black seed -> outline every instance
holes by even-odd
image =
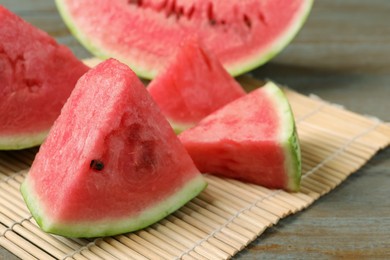
[[[95,170],[99,171],[103,170],[104,166],[103,162],[99,160],[92,160],[90,164],[90,168],[94,169]]]

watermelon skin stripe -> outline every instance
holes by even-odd
[[[146,209],[140,214],[136,216],[125,216],[121,219],[109,219],[98,221],[89,220],[89,221],[73,223],[60,222],[57,220],[52,220],[48,214],[44,210],[43,205],[40,205],[39,200],[35,195],[32,182],[27,176],[21,187],[21,191],[30,211],[41,228],[47,232],[61,235],[67,237],[97,237],[114,235],[138,230],[146,227],[164,218],[178,209],[206,188],[207,184],[201,175],[196,175],[193,179],[189,181],[177,191],[174,195],[164,198],[164,202],[159,202],[148,209]]]
[[[150,42],[147,40],[143,43],[147,45],[160,44],[159,48],[148,50],[144,50],[137,47],[131,48],[126,48],[134,42],[125,42],[126,47],[117,43],[127,37],[127,35],[115,35],[119,33],[113,33],[104,37],[96,36],[92,33],[88,32],[78,24],[69,7],[71,5],[78,5],[77,16],[82,16],[83,23],[88,24],[88,12],[82,13],[78,9],[88,9],[88,3],[85,7],[78,3],[72,3],[77,0],[56,0],[57,7],[62,17],[72,34],[93,54],[103,60],[112,57],[116,58],[127,64],[141,77],[149,79],[155,78],[162,68],[165,60],[173,53],[158,53],[160,49],[168,49],[173,52],[174,48],[159,43],[165,41],[156,42]],[[253,69],[265,63],[271,59],[288,45],[300,30],[307,18],[313,5],[313,0],[299,0],[290,5],[298,5],[298,10],[294,10],[294,17],[290,17],[285,26],[277,35],[269,36],[273,31],[273,29],[267,28],[264,35],[273,39],[268,42],[259,44],[252,40],[239,50],[234,43],[232,48],[218,55],[220,50],[225,45],[210,39],[206,39],[209,31],[213,35],[209,38],[218,38],[221,42],[224,37],[207,28],[200,37],[209,42],[204,45],[217,54],[227,71],[233,76],[240,75]],[[184,39],[190,30],[194,33],[193,27],[200,29],[201,25],[190,27],[180,31],[176,30],[179,26],[167,30],[173,36],[170,38],[178,38],[176,43],[170,40],[166,45],[176,45]],[[140,33],[136,27],[135,31],[138,34],[131,37],[138,39],[135,45],[139,45],[143,38],[142,35],[147,35],[151,26],[146,25],[147,28]],[[113,38],[117,37],[115,43],[109,42],[105,38]],[[105,6],[101,8],[108,8],[105,1],[95,4]],[[252,38],[257,38],[258,32],[256,31],[252,33]],[[157,38],[153,30],[150,38]],[[105,25],[98,25],[99,28],[110,27]],[[120,9],[124,9],[127,7],[122,5]],[[112,6],[119,5],[120,5],[113,2]],[[276,4],[283,5],[281,1]],[[125,12],[119,15],[124,16]],[[257,4],[261,6],[261,1]],[[277,16],[272,18],[277,20]],[[171,33],[174,29],[176,33]],[[112,17],[116,14],[110,14]],[[131,31],[128,35],[132,35]]]

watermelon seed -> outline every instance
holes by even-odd
[[[171,3],[170,7],[167,10],[167,16],[166,16],[167,18],[171,16],[172,15],[176,15],[176,0],[173,0]]]
[[[168,18],[172,16],[175,16],[176,20],[180,20],[182,17],[186,18],[190,20],[195,11],[195,5],[191,5],[188,9],[178,3],[177,0],[164,0],[157,4],[153,3],[154,4],[146,3],[142,0],[127,0],[128,5],[133,5],[139,8],[147,9],[151,9],[157,12],[163,12],[165,13],[165,17]],[[216,20],[213,20],[209,22],[212,24],[216,24]]]
[[[128,0],[128,4],[134,4],[140,6],[142,5],[142,0]]]
[[[252,23],[249,17],[248,17],[245,13],[243,17],[245,25],[250,29],[251,29],[252,25]]]
[[[213,9],[213,4],[211,3],[210,2],[207,8],[207,14],[210,25],[212,25],[212,26],[216,24],[217,22],[215,18],[214,12]]]
[[[189,20],[191,19],[193,14],[194,14],[195,8],[195,7],[193,4],[189,9],[187,13],[187,15],[186,15]]]
[[[184,14],[184,7],[177,7],[176,14],[176,19],[179,20]]]
[[[90,164],[90,168],[91,168],[95,170],[99,171],[103,170],[104,166],[103,162],[99,160],[94,160],[96,159],[92,160]]]

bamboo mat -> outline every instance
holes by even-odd
[[[390,127],[379,120],[358,115],[314,97],[306,97],[290,90],[284,89],[293,109],[301,142],[303,175],[301,192],[291,194],[281,190],[274,190],[233,180],[207,176],[208,188],[197,197],[176,212],[157,223],[140,231],[116,236],[92,239],[71,239],[44,233],[37,226],[26,207],[19,192],[19,187],[24,178],[37,150],[33,149],[18,151],[0,152],[0,245],[23,259],[226,259],[234,255],[259,236],[266,228],[276,224],[280,219],[307,207],[320,197],[330,191],[363,165],[379,150],[390,145]],[[240,82],[249,89],[259,83],[248,78],[243,78]]]

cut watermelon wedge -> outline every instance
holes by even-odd
[[[288,102],[282,91],[274,83],[270,82],[263,87],[253,91],[248,95],[236,100],[203,119],[198,125],[183,132],[179,137],[194,161],[200,172],[220,175],[245,181],[272,188],[280,188],[296,192],[299,188],[301,172],[301,161],[299,144],[293,115]]]
[[[125,65],[115,60],[107,60],[88,72],[80,79],[45,141],[41,147],[21,188],[23,196],[34,218],[44,231],[71,237],[92,237],[118,234],[143,228],[159,220],[179,208],[205,188],[206,183],[170,126],[136,75]]]
[[[246,94],[242,87],[235,80],[224,68],[214,55],[200,46],[196,38],[190,37],[184,43],[179,46],[177,53],[162,72],[148,85],[149,92],[177,133],[179,133],[188,128],[193,126],[205,117],[226,104]]]
[[[67,47],[57,44],[54,39],[44,32],[34,27],[0,5],[0,123],[0,150],[19,149],[35,146],[41,144],[55,120],[58,116],[62,107],[69,96],[78,78],[88,70],[87,66],[77,59]]]
[[[114,0],[56,0],[58,8],[65,22],[80,42],[96,56],[102,58],[115,57],[126,63],[139,75],[146,78],[154,78],[162,69],[179,44],[189,35],[196,33],[210,51],[215,53],[226,69],[233,75],[238,75],[248,71],[266,62],[279,52],[292,40],[303,24],[311,8],[312,0],[274,0],[270,1],[256,0],[241,1],[237,0],[228,1],[208,0],[169,0],[165,1],[157,0],[128,1]]]

